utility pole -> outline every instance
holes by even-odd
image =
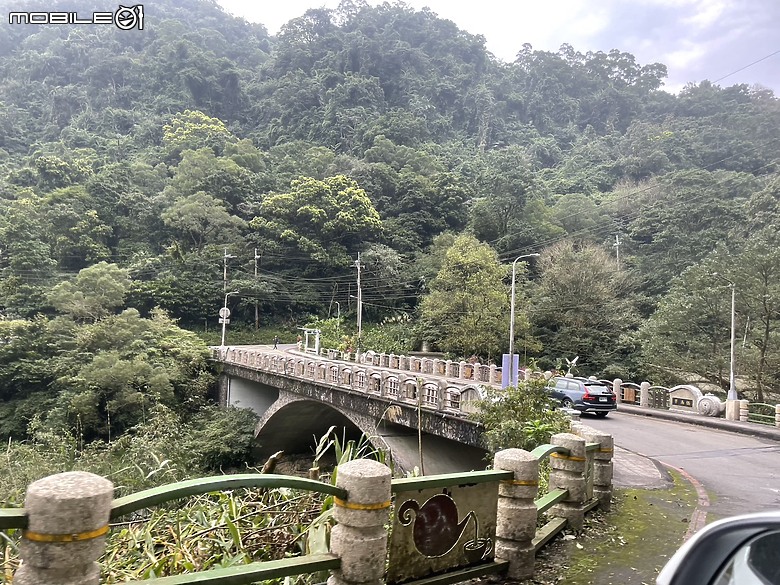
[[[357,348],[359,352],[362,335],[362,300],[361,277],[361,271],[360,252],[358,252],[357,259],[355,263],[357,270],[357,319],[358,337]]]
[[[735,371],[735,283],[731,282],[730,284],[731,290],[731,327],[730,350],[730,366],[729,389],[727,396],[728,399],[737,400],[738,396],[736,388]]]
[[[616,250],[616,261],[617,269],[620,270],[620,264],[619,249],[622,242],[621,242],[619,238],[619,234],[615,234],[615,242],[613,246]]]
[[[511,388],[518,384],[517,375],[514,365],[514,333],[515,309],[516,267],[518,261],[524,258],[539,257],[540,253],[532,253],[519,256],[513,261],[512,266],[511,294],[510,305],[510,323],[509,346],[509,374],[508,381]]]
[[[735,366],[735,290],[736,286],[735,283],[717,272],[711,274],[727,282],[731,290],[731,321],[730,344],[730,361],[729,384],[729,390],[727,396],[727,400],[738,400],[738,394],[736,389]]]
[[[223,292],[227,292],[227,264],[229,259],[235,258],[235,256],[228,254],[227,249],[225,247],[224,252],[223,262],[224,260],[223,269]]]
[[[259,330],[259,305],[257,295],[255,292],[254,309],[255,307],[255,330]],[[258,269],[258,259],[262,257],[262,252],[259,256],[255,247],[254,252],[254,268],[255,286],[257,285]]]

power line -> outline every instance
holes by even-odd
[[[755,65],[776,55],[780,54],[780,49],[775,51],[748,64],[738,69],[711,82],[713,84],[723,80],[749,68]]]

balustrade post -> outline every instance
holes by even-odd
[[[749,422],[749,401],[744,399],[739,401],[739,420],[742,422]]]
[[[640,384],[640,407],[649,407],[649,398],[650,382],[645,381]]]
[[[606,511],[611,510],[611,501],[613,489],[613,468],[614,440],[611,434],[601,432],[591,427],[580,424],[575,427],[575,433],[585,439],[587,443],[599,443],[599,448],[593,454],[593,467],[592,486],[593,496],[599,500],[599,508]]]
[[[489,377],[488,384],[491,384],[496,382],[497,377],[500,382],[500,377],[499,368],[494,364],[489,365]]]
[[[584,522],[585,508],[584,504],[587,500],[587,459],[585,447],[585,439],[571,433],[562,433],[551,436],[551,444],[569,449],[569,455],[554,453],[550,456],[551,470],[549,480],[549,490],[560,489],[568,490],[567,499],[557,504],[550,509],[550,513],[554,516],[566,519],[570,528],[578,532],[582,530]]]
[[[113,492],[112,482],[100,476],[85,472],[68,472],[45,477],[28,485],[24,506],[28,514],[28,527],[20,544],[20,555],[23,561],[14,578],[15,585],[99,585],[100,567],[96,561],[104,552]]]
[[[623,403],[622,392],[622,385],[623,381],[619,378],[614,378],[612,388],[616,396],[616,400],[617,404]]]
[[[535,549],[533,542],[535,536],[538,513],[534,501],[537,495],[539,480],[539,463],[537,458],[529,452],[519,449],[507,449],[496,453],[494,457],[494,469],[514,472],[513,480],[500,481],[497,515],[495,557],[510,562],[507,577],[513,580],[521,580],[534,577]]]
[[[438,381],[437,388],[437,400],[436,407],[438,411],[444,410],[447,405],[448,407],[448,395],[447,391],[448,385],[446,381]]]
[[[391,471],[387,466],[372,460],[361,459],[348,462],[339,466],[336,485],[348,491],[347,502],[335,498],[334,518],[338,524],[331,531],[330,551],[341,559],[341,568],[332,572],[327,585],[379,585],[383,582],[388,545],[388,537],[386,528],[391,500]]]

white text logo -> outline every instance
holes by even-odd
[[[95,12],[87,16],[82,16],[75,12],[9,12],[9,24],[113,24],[122,30],[129,30],[136,28],[143,31],[144,23],[144,17],[143,4],[128,7],[120,5],[116,12]]]

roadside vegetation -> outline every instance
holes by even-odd
[[[337,9],[313,9],[286,24],[278,35],[229,15],[209,0],[159,0],[146,6],[145,30],[91,27],[4,25],[0,41],[0,414],[0,437],[6,447],[0,470],[0,505],[20,505],[24,486],[45,474],[85,468],[113,479],[122,493],[172,480],[251,466],[253,415],[245,410],[215,408],[214,373],[207,363],[208,345],[220,342],[219,308],[229,307],[228,343],[294,343],[303,325],[321,328],[325,347],[405,353],[425,348],[457,358],[496,364],[507,350],[512,264],[518,256],[540,255],[517,263],[515,348],[525,362],[547,369],[577,356],[578,374],[728,386],[732,283],[735,293],[739,393],[765,403],[780,400],[780,183],[776,145],[780,138],[780,102],[767,88],[692,82],[675,95],[663,91],[665,65],[637,63],[627,48],[584,53],[567,44],[555,53],[521,45],[514,63],[501,63],[487,51],[484,38],[461,31],[451,22],[398,3],[343,2]],[[543,442],[563,424],[557,413],[542,408],[542,391],[533,384],[490,399],[480,412],[490,449]],[[363,338],[357,338],[357,274],[363,302]],[[49,3],[30,0],[24,9],[49,11]],[[87,14],[94,7],[76,0],[68,9]]]

